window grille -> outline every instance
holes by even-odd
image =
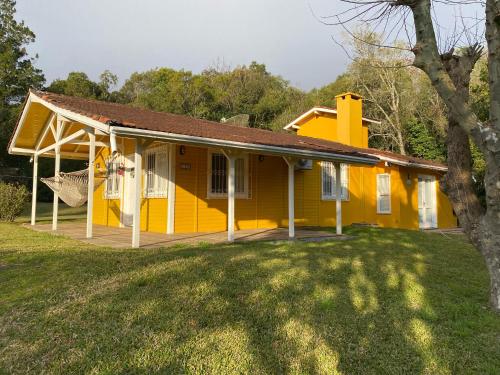
[[[221,153],[209,152],[209,163],[208,167],[209,173],[208,180],[209,184],[208,189],[208,196],[214,198],[227,196],[227,180],[229,164],[225,155]],[[248,157],[246,156],[235,159],[235,197],[248,198],[249,193],[248,184],[249,186]]]
[[[163,198],[167,197],[168,187],[168,162],[169,164],[168,155],[168,146],[160,146],[145,151],[144,188],[144,196],[147,198]]]
[[[336,172],[334,163],[330,162],[322,162],[321,166],[322,172],[322,200],[332,200],[336,199]],[[341,200],[348,200],[349,196],[348,183],[348,166],[345,164],[340,164],[341,170]]]
[[[118,171],[120,167],[120,162],[116,160],[108,159],[106,162],[106,170],[105,193],[105,199],[120,199],[120,185],[121,179]]]

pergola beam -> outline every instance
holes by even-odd
[[[79,138],[83,135],[86,134],[86,130],[82,129],[62,139],[58,140],[53,144],[46,147],[42,149],[37,151],[36,154],[39,155],[44,154],[45,152],[53,150],[60,146],[70,142],[71,141]],[[62,131],[58,131],[58,136],[60,136]]]
[[[52,112],[43,127],[42,130],[35,143],[35,150],[38,150],[43,142],[45,140],[48,133],[51,129],[51,125],[53,127],[52,123],[56,116],[55,113]],[[57,142],[55,130],[53,132],[54,138]]]

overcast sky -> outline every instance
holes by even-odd
[[[106,68],[118,75],[122,83],[133,71],[142,71],[161,66],[198,72],[220,60],[231,66],[247,64],[254,60],[265,64],[271,72],[282,76],[296,86],[305,89],[322,86],[332,81],[344,71],[349,61],[346,55],[331,39],[332,34],[339,34],[341,30],[321,24],[312,14],[310,8],[318,15],[333,14],[339,5],[339,0],[86,0],[17,0],[17,18],[24,21],[36,33],[37,39],[29,51],[39,54],[38,66],[42,68],[49,82],[56,78],[65,78],[69,71],[84,71],[94,80]],[[439,14],[445,19],[449,11]]]

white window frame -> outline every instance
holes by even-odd
[[[105,159],[106,171],[107,175],[106,176],[104,190],[104,199],[112,200],[116,199],[120,199],[121,195],[122,180],[122,176],[118,174],[118,170],[122,164],[120,159],[116,158],[112,158],[111,156]],[[114,181],[115,185],[110,193],[108,188],[110,180]],[[115,166],[113,171],[109,172],[109,167],[110,163]]]
[[[143,194],[144,198],[168,198],[168,186],[170,177],[169,174],[169,166],[170,162],[169,157],[169,144],[164,144],[166,145],[155,146],[144,151],[143,158],[144,165],[143,172]],[[150,164],[151,158],[154,158],[155,162],[154,170],[150,169]],[[159,162],[161,159],[160,155],[163,155],[164,165],[160,166]],[[151,189],[149,185],[150,180],[153,180],[153,185]]]
[[[229,162],[226,157],[222,152],[214,150],[208,150],[207,157],[207,197],[211,199],[220,199],[227,198],[227,193],[216,193],[212,192],[212,155],[216,154],[220,154],[225,158],[226,162],[226,171],[225,180],[227,185],[227,179],[229,166]],[[236,157],[237,160],[242,158],[244,165],[244,180],[243,182],[244,190],[239,192],[235,189],[235,197],[241,199],[248,199],[250,195],[249,194],[249,159],[248,154],[244,154],[244,155]],[[236,160],[235,162],[235,179],[238,180]],[[237,184],[237,181],[234,182]]]
[[[335,166],[333,162],[326,162],[322,161],[321,164],[321,196],[322,200],[328,201],[332,200],[336,200],[336,175]],[[341,180],[342,186],[341,201],[349,201],[349,164],[340,164],[341,168]],[[325,168],[332,168],[333,172],[329,177],[331,180],[330,182],[332,187],[331,192],[325,192],[324,188],[325,184]]]
[[[392,200],[391,179],[391,174],[389,173],[382,173],[376,175],[376,188],[377,210],[377,214],[391,214],[392,212]],[[388,192],[387,196],[389,201],[388,210],[386,211],[381,210],[380,203],[380,199],[381,195],[379,189],[379,178],[383,176],[384,177],[388,177]]]

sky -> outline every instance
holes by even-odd
[[[62,0],[17,0],[17,19],[25,22],[36,33],[36,42],[28,48],[30,52],[39,56],[37,64],[43,70],[48,83],[57,78],[65,78],[70,71],[85,71],[91,79],[97,80],[100,73],[107,69],[118,75],[120,84],[134,72],[160,67],[189,70],[197,73],[210,66],[220,63],[233,67],[255,61],[266,64],[268,71],[282,76],[295,86],[305,90],[322,86],[331,82],[346,69],[349,59],[341,48],[332,41],[332,34],[338,39],[342,29],[322,24],[317,17],[335,14],[341,5],[340,0]],[[444,24],[449,23],[449,10],[438,14]]]

